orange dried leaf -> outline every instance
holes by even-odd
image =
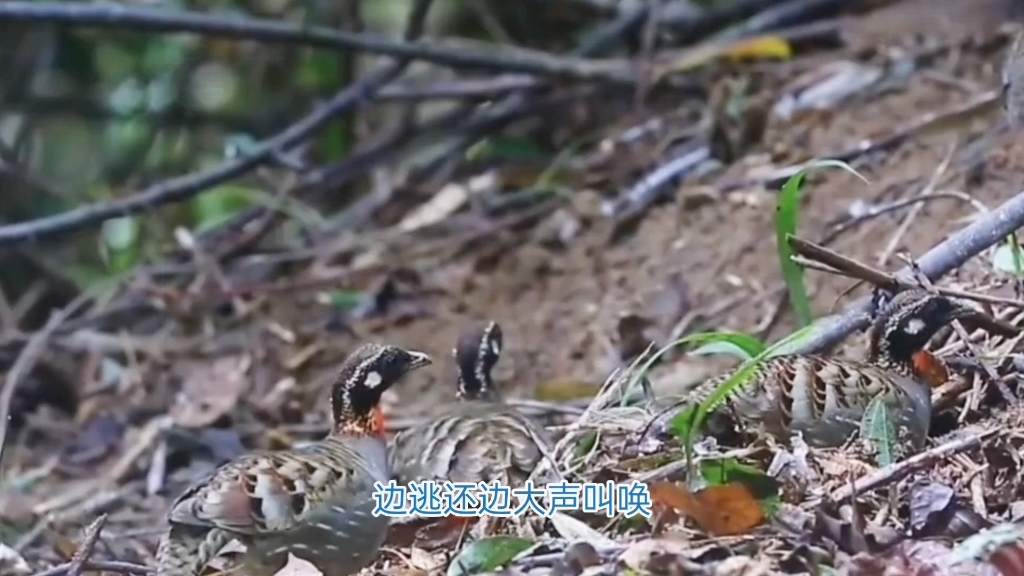
[[[763,509],[747,487],[738,483],[724,485],[710,486],[692,493],[685,487],[671,482],[660,482],[649,485],[652,501],[657,506],[671,509],[691,518],[700,528],[709,534],[717,536],[746,534],[764,522],[766,517]]]
[[[793,52],[789,42],[782,37],[774,36],[759,36],[740,41],[724,49],[722,53],[722,57],[734,59],[780,59],[787,60],[792,58]]]

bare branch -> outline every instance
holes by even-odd
[[[603,80],[633,84],[636,78],[628,62],[619,59],[593,60],[571,56],[557,56],[540,51],[465,40],[427,41],[398,41],[379,34],[347,32],[319,26],[302,26],[282,21],[230,15],[140,7],[115,4],[13,1],[0,3],[0,21],[41,22],[81,27],[113,28],[166,33],[190,32],[212,36],[301,45],[347,51],[361,51],[400,58],[425,60],[452,67],[499,70],[547,76],[560,76],[590,80]]]
[[[968,260],[1004,239],[1011,233],[1024,225],[1024,190],[992,211],[981,215],[973,223],[930,250],[918,259],[919,268],[930,280],[935,280],[964,264]],[[817,353],[827,350],[855,331],[863,329],[868,326],[871,298],[864,298],[852,305],[839,317],[831,319],[808,339],[800,344],[794,353]],[[907,266],[896,272],[896,277],[902,281],[913,282],[912,272]]]

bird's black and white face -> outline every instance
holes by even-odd
[[[896,362],[911,362],[915,353],[923,349],[939,330],[954,320],[974,313],[974,311],[943,296],[926,292],[922,290],[907,290],[896,295],[878,312],[872,330],[870,355],[878,356],[883,355]]]
[[[498,361],[503,347],[503,336],[500,326],[492,320],[484,326],[467,331],[459,340],[453,352],[458,373],[459,397],[466,399],[493,399],[497,393],[492,374],[492,370]]]
[[[337,380],[332,389],[332,409],[336,427],[350,424],[357,427],[362,423],[375,419],[377,408],[383,393],[409,372],[432,363],[430,357],[424,353],[406,350],[390,345],[366,344],[356,349],[343,363]]]

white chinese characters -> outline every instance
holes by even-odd
[[[636,482],[617,484],[610,481],[603,483],[587,483],[555,482],[540,488],[529,481],[521,488],[513,488],[497,483],[410,482],[406,487],[392,480],[387,484],[375,483],[373,516],[462,517],[512,517],[530,513],[548,518],[556,512],[577,510],[594,514],[603,514],[610,518],[619,515],[629,517],[640,515],[646,518],[651,516],[651,499],[647,484]]]

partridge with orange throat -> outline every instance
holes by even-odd
[[[459,402],[428,422],[399,432],[396,436],[391,454],[393,470],[399,484],[405,484],[411,481],[491,482],[498,481],[505,485],[520,486],[527,480],[551,444],[546,430],[512,407],[504,403],[493,381],[492,370],[499,359],[503,344],[501,327],[493,321],[481,327],[476,327],[462,334],[453,351],[457,372]]]
[[[922,354],[925,346],[936,333],[955,319],[968,317],[979,313],[945,297],[918,290],[909,290],[898,294],[878,313],[869,330],[869,343],[866,358],[860,361],[809,355],[778,356],[766,360],[757,367],[751,379],[728,399],[724,407],[739,422],[755,426],[776,437],[785,438],[794,431],[800,431],[808,445],[831,448],[843,444],[857,431],[869,403],[880,394],[887,405],[904,451],[920,449],[927,435],[932,417],[931,390],[937,377],[927,355]],[[732,374],[726,374],[706,382],[693,393],[692,400],[703,401]],[[725,414],[720,407],[717,415]]]
[[[242,561],[249,576],[270,576],[284,566],[290,554],[310,562],[326,576],[346,576],[360,570],[373,558],[384,539],[389,522],[388,516],[373,516],[375,482],[387,483],[390,477],[383,420],[379,407],[381,394],[410,371],[432,363],[426,354],[383,345],[367,344],[358,348],[345,360],[331,392],[333,428],[324,440],[289,451],[252,453],[225,464],[189,488],[174,501],[168,514],[169,529],[161,540],[157,553],[157,576],[198,576],[206,563],[229,541],[236,538],[248,547]]]

